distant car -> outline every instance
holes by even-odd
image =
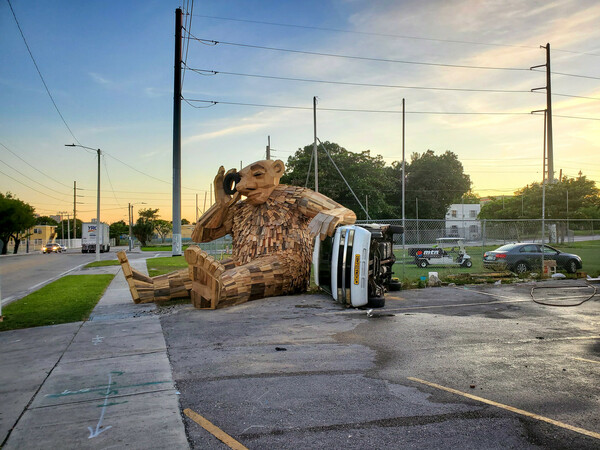
[[[61,251],[64,252],[66,252],[68,248],[67,247],[67,246],[63,244],[59,244],[60,248],[61,246]]]
[[[59,253],[63,251],[63,249],[60,244],[56,243],[48,243],[42,247],[42,252],[45,253]]]
[[[483,263],[484,268],[496,270],[509,270],[518,274],[530,271],[533,269],[540,270],[541,266],[542,249],[540,244],[530,243],[514,243],[504,245],[493,251],[484,252]],[[570,273],[575,273],[582,268],[582,260],[578,255],[562,252],[544,244],[544,260],[555,260],[558,268],[566,271]]]

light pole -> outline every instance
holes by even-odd
[[[97,214],[96,221],[97,225],[96,236],[96,246],[95,244],[96,261],[100,261],[100,235],[101,229],[100,214],[100,167],[101,149],[95,149],[81,145],[75,144],[65,144],[65,146],[72,147],[78,147],[97,152],[97,158],[98,156],[97,164],[98,168],[97,181]]]
[[[129,229],[129,251],[133,251],[133,239],[132,232],[133,212],[133,206],[136,204],[146,204],[145,202],[141,202],[139,203],[129,203],[128,209]]]

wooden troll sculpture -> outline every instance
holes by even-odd
[[[214,181],[216,203],[199,219],[191,238],[196,242],[208,242],[231,233],[233,246],[231,260],[218,261],[196,246],[190,246],[184,253],[190,268],[150,279],[130,268],[123,251],[119,256],[135,302],[161,301],[190,295],[195,308],[211,309],[240,304],[254,299],[303,292],[308,288],[314,239],[318,234],[322,240],[328,235],[332,235],[337,225],[354,223],[356,217],[353,212],[323,195],[302,187],[280,185],[279,181],[285,170],[283,161],[264,160],[253,163],[238,172],[233,168],[226,173],[221,166]]]

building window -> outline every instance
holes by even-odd
[[[470,218],[476,218],[477,216],[477,211],[475,210],[470,210]]]
[[[451,210],[451,217],[456,218],[457,216],[457,211],[455,210]]]
[[[469,232],[474,234],[478,233],[478,229],[477,225],[471,225],[469,228]]]
[[[34,234],[42,234],[42,230],[39,228],[34,228]]]

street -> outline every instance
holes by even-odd
[[[84,254],[78,249],[70,249],[65,253],[59,253],[43,254],[39,252],[26,254],[0,256],[0,280],[2,304],[4,306],[15,300],[21,298],[46,284],[59,278],[64,275],[89,263],[95,261],[95,254]],[[101,260],[116,259],[115,252],[126,247],[112,248],[110,252],[100,254]],[[135,259],[139,254],[132,254],[130,258]]]

